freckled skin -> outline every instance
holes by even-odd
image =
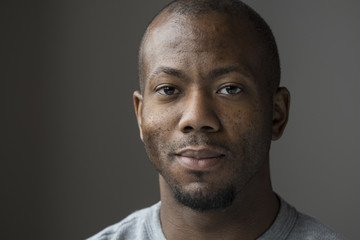
[[[238,31],[234,32],[231,24],[228,30],[223,22],[229,20],[219,15],[216,20],[212,23],[205,17],[198,21],[196,25],[188,22],[194,21],[187,18],[167,22],[155,29],[145,44],[145,60],[147,68],[147,73],[151,73],[157,67],[163,65],[185,70],[187,79],[172,79],[168,76],[157,76],[162,79],[155,84],[147,82],[143,98],[141,127],[144,141],[148,155],[155,166],[170,185],[174,185],[195,196],[201,191],[205,195],[209,195],[229,185],[235,186],[237,192],[241,190],[246,183],[264,163],[267,157],[271,136],[271,112],[263,109],[271,109],[271,103],[262,93],[261,85],[255,85],[256,79],[252,79],[246,82],[238,76],[225,76],[223,81],[206,79],[207,73],[213,69],[232,64],[240,65],[243,69],[255,68],[257,63],[254,58],[241,48],[234,52],[233,43],[242,44],[241,40],[248,41],[249,37]],[[226,163],[218,171],[202,173],[200,180],[197,175],[191,174],[181,168],[171,155],[177,149],[188,146],[204,144],[221,146],[227,150]],[[184,96],[178,97],[175,101],[165,102],[159,101],[159,95],[152,90],[156,84],[170,83],[180,87]],[[224,81],[237,81],[247,86],[247,92],[227,99],[214,93]],[[179,125],[184,115],[191,117],[200,124],[209,125],[219,125],[217,132],[195,131],[184,133]],[[203,116],[192,116],[191,111],[202,111]],[[253,75],[257,76],[258,72],[254,71]]]
[[[268,174],[257,174],[261,172],[268,172],[269,151],[271,139],[279,138],[284,126],[274,125],[274,116],[279,116],[274,111],[274,96],[266,88],[266,77],[261,69],[262,55],[263,51],[254,31],[248,22],[239,23],[228,17],[215,13],[204,15],[200,18],[162,14],[152,23],[144,45],[145,87],[143,93],[135,92],[134,101],[141,136],[150,160],[161,175],[161,188],[162,196],[171,196],[175,189],[195,200],[214,197],[230,188],[234,190],[237,197],[256,178],[265,185],[271,185]],[[224,157],[218,167],[207,171],[193,172],[183,167],[176,159],[175,152],[180,149],[193,146],[212,146],[224,152]],[[215,69],[222,68],[235,65],[240,71],[230,72],[214,78],[210,73]],[[240,86],[242,90],[239,94],[222,94],[221,89],[228,84]],[[181,76],[161,72],[154,75],[157,69],[164,66],[181,72]],[[170,86],[179,91],[169,96],[160,94],[161,86]]]

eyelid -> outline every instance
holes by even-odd
[[[241,85],[237,83],[227,83],[222,85],[221,85],[216,92],[216,93],[220,93],[221,95],[220,91],[225,88],[228,87],[232,87],[239,88],[240,90],[240,92],[233,94],[234,95],[245,91],[245,88]],[[225,94],[227,95],[231,95],[232,94]]]
[[[163,83],[158,85],[157,84],[154,88],[154,91],[157,91],[166,87],[172,87],[178,89],[178,87],[172,84],[167,83]]]
[[[155,92],[163,96],[169,96],[176,95],[181,93],[180,89],[178,87],[171,84],[161,84],[157,86],[154,89]],[[160,93],[160,91],[168,87],[170,88],[174,88],[175,93],[174,93],[170,95],[168,95],[164,93]]]

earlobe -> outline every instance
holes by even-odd
[[[142,141],[143,140],[142,127],[142,109],[143,97],[140,91],[135,91],[133,94],[133,100],[135,112],[139,129],[140,133],[140,137]]]
[[[287,123],[289,115],[290,101],[290,94],[287,88],[283,87],[279,87],[276,92],[274,96],[273,114],[272,133],[272,140],[276,140],[280,138],[282,135]]]

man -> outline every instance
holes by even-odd
[[[151,161],[159,173],[161,203],[134,213],[119,223],[104,230],[90,239],[153,239],[157,240],[196,239],[341,239],[338,235],[314,219],[298,212],[273,192],[270,179],[269,154],[271,141],[280,138],[287,122],[289,110],[289,93],[287,89],[279,86],[280,76],[280,66],[276,44],[270,29],[260,16],[242,2],[234,0],[179,0],[171,3],[158,14],[147,28],[140,47],[139,60],[140,91],[134,92],[134,103],[141,138]]]

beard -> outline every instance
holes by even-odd
[[[198,212],[203,212],[211,210],[222,209],[226,208],[232,205],[236,194],[235,187],[231,185],[225,188],[219,190],[215,192],[204,191],[200,190],[191,193],[185,191],[181,188],[175,185],[169,185],[177,202]]]
[[[198,212],[202,212],[220,209],[224,209],[232,205],[237,195],[256,173],[264,161],[259,161],[256,153],[259,153],[258,149],[251,146],[246,138],[243,138],[241,142],[242,143],[241,154],[243,158],[248,161],[240,160],[233,154],[229,147],[231,144],[224,141],[213,141],[204,136],[191,136],[184,138],[180,141],[175,142],[163,141],[159,141],[159,134],[145,134],[145,148],[151,161],[158,173],[162,176],[172,193],[175,200],[180,204]],[[203,145],[216,146],[225,150],[228,158],[224,160],[233,166],[232,170],[228,172],[227,178],[220,180],[215,180],[206,176],[207,172],[195,171],[187,171],[186,176],[192,176],[193,183],[198,186],[189,188],[183,185],[183,178],[177,174],[175,177],[171,164],[175,160],[175,156],[172,154],[176,149],[180,149],[189,146],[200,146]],[[238,164],[233,165],[234,162],[238,162]]]
[[[171,190],[174,197],[177,202],[182,205],[190,208],[195,211],[201,212],[218,209],[223,209],[232,205],[236,195],[236,188],[234,184],[230,183],[223,183],[221,187],[215,190],[214,189],[210,189],[206,186],[190,190],[185,189],[180,182],[177,181],[171,173],[171,171],[166,164],[162,163],[166,161],[174,161],[172,154],[166,154],[166,153],[173,152],[177,149],[189,146],[214,145],[219,146],[224,149],[228,150],[227,145],[223,143],[213,142],[206,138],[193,136],[182,140],[181,142],[174,143],[160,144],[161,146],[154,144],[154,139],[156,139],[156,135],[148,138],[146,142],[152,144],[145,144],[145,147],[153,165],[157,171],[164,179]],[[203,181],[203,175],[207,173],[197,171],[191,171],[189,175],[193,175],[197,183],[201,184]],[[152,156],[156,153],[155,159],[161,159],[164,161],[153,161]],[[158,149],[166,149],[165,153],[160,151]]]

